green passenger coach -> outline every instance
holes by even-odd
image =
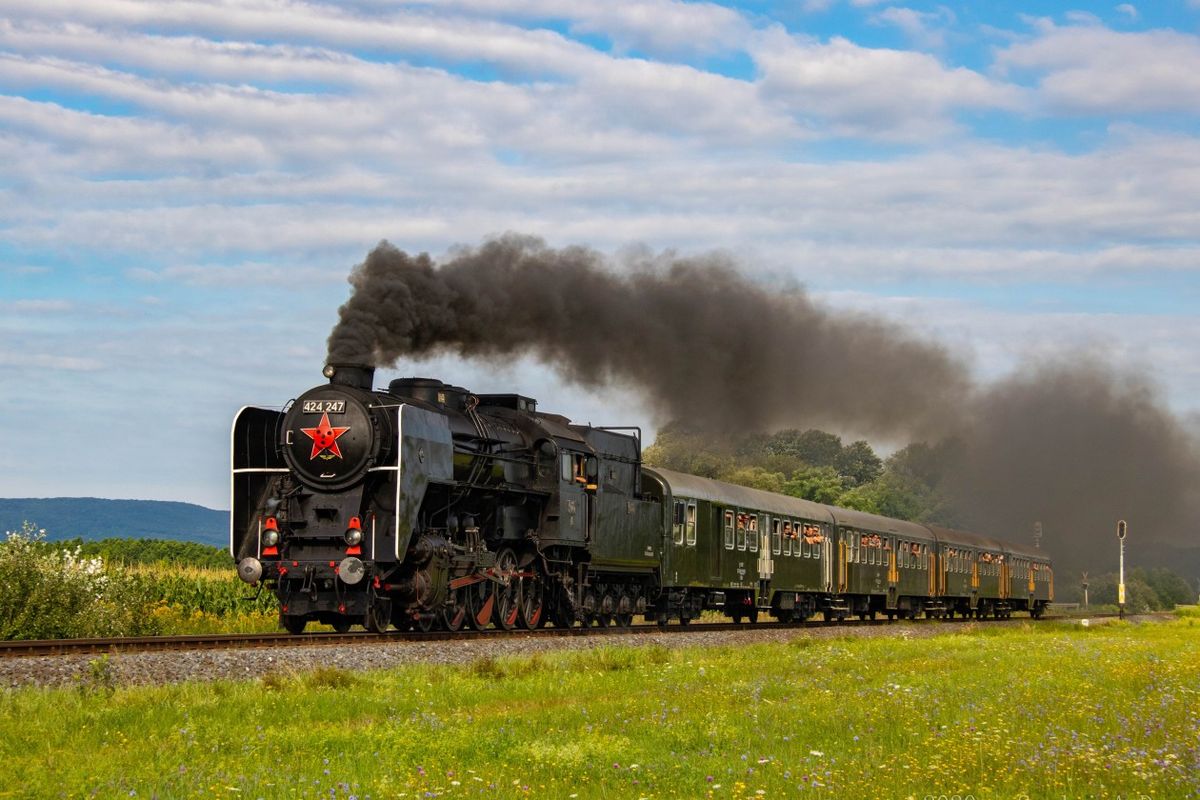
[[[643,496],[662,504],[661,595],[653,612],[661,624],[676,616],[684,625],[708,609],[720,611],[736,622],[755,621],[764,614],[786,622],[822,614],[827,621],[857,616],[861,619],[973,616],[1007,616],[1017,609],[1039,617],[1054,594],[1050,561],[1044,554],[972,533],[899,520],[813,502],[664,469],[643,468]]]
[[[761,611],[784,621],[807,618],[819,610],[828,610],[834,591],[835,557],[831,536],[834,521],[829,508],[813,502],[664,469],[646,467],[643,472],[643,492],[661,498],[668,523],[662,570],[662,586],[683,623],[698,616],[705,609],[719,609],[736,621],[756,621]]]

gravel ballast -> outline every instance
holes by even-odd
[[[978,625],[1023,623],[1016,620],[1008,623],[941,622],[898,623],[885,625],[789,628],[772,626],[748,627],[744,630],[705,631],[703,626],[693,626],[684,631],[568,637],[521,636],[501,638],[482,637],[435,641],[392,641],[376,643],[248,648],[111,654],[107,657],[92,655],[31,656],[0,659],[0,686],[12,688],[35,686],[50,687],[79,686],[94,682],[100,660],[105,680],[117,685],[155,685],[188,681],[256,679],[269,674],[285,675],[325,667],[353,670],[383,669],[411,663],[464,664],[485,658],[529,655],[538,652],[614,647],[662,646],[669,648],[700,647],[727,647],[810,638],[817,639],[888,636],[910,638],[961,633]],[[1093,625],[1111,620],[1092,620]]]

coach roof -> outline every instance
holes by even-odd
[[[781,516],[787,516],[822,522],[834,522],[828,507],[810,501],[691,475],[657,467],[651,468],[647,467],[644,471],[661,478],[674,497],[704,500],[743,509],[761,511]]]

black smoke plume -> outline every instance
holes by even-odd
[[[426,253],[413,257],[384,242],[349,277],[354,289],[329,340],[330,362],[388,365],[398,360],[451,352],[469,358],[509,358],[530,353],[555,367],[571,382],[598,387],[616,382],[637,388],[665,419],[677,418],[708,429],[770,429],[798,421],[855,428],[866,433],[925,433],[938,430],[970,389],[964,368],[939,347],[897,327],[852,314],[833,315],[813,304],[800,288],[773,290],[745,280],[723,257],[675,258],[668,256],[633,258],[624,272],[613,272],[599,254],[583,248],[554,250],[531,238],[508,236],[462,252],[437,267]]]
[[[329,361],[381,366],[446,353],[477,359],[534,356],[551,365],[567,380],[586,386],[624,385],[639,390],[662,420],[677,419],[716,433],[814,427],[849,431],[899,442],[917,439],[950,441],[943,473],[959,521],[1003,538],[1029,542],[1035,519],[1043,522],[1048,550],[1085,564],[1111,562],[1096,546],[1111,539],[1116,518],[1127,518],[1133,535],[1197,546],[1200,462],[1193,439],[1145,382],[1094,360],[1076,359],[1026,365],[1007,380],[984,388],[974,384],[967,364],[910,329],[851,313],[829,311],[814,303],[800,287],[771,288],[743,278],[726,256],[631,255],[616,267],[588,248],[551,249],[536,239],[511,235],[456,252],[438,265],[426,254],[412,256],[382,242],[351,275],[352,293],[329,340]]]

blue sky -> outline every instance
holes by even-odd
[[[0,496],[88,495],[177,499],[227,506],[228,420],[245,403],[279,405],[319,380],[325,338],[348,291],[345,275],[379,239],[436,254],[510,230],[615,253],[634,245],[685,252],[728,251],[757,281],[803,283],[826,305],[903,321],[969,359],[980,381],[994,380],[1040,356],[1081,349],[1150,375],[1173,410],[1194,421],[1200,414],[1200,131],[1200,0],[1150,3],[892,3],[867,0],[724,4],[665,0],[360,0],[338,4],[284,0],[109,0],[103,3],[10,0],[0,9],[0,401],[7,430]],[[388,372],[436,375],[484,391],[520,391],[580,420],[655,427],[637,396],[618,387],[603,398],[564,384],[544,364],[478,364],[445,358]]]

